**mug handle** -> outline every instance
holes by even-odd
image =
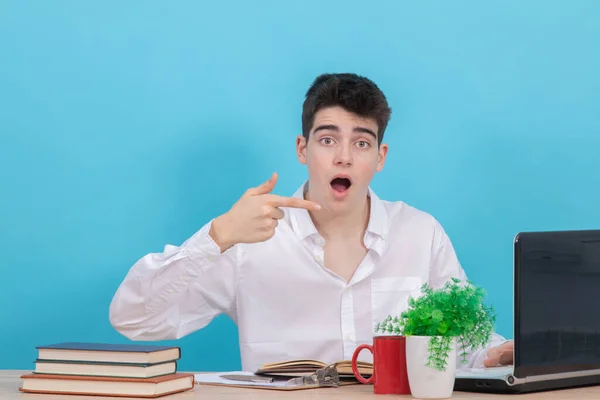
[[[353,355],[352,360],[352,370],[354,375],[361,383],[365,384],[369,384],[374,382],[375,375],[374,371],[369,379],[365,379],[359,372],[357,366],[357,359],[360,352],[364,349],[368,349],[373,354],[373,345],[363,344],[357,347]]]

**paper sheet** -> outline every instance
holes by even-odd
[[[236,386],[250,386],[279,388],[286,387],[290,387],[287,382],[289,378],[280,380],[276,379],[272,382],[255,382],[232,380],[220,377],[223,375],[231,374],[242,375],[248,375],[250,376],[255,375],[251,372],[243,371],[234,371],[230,372],[225,372],[206,374],[195,374],[195,381],[199,384],[216,384]]]

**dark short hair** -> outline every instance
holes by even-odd
[[[308,140],[310,131],[313,126],[315,114],[320,110],[327,107],[339,106],[347,111],[358,115],[362,117],[374,119],[378,126],[377,139],[380,146],[391,115],[391,110],[383,93],[374,82],[367,78],[353,73],[338,73],[336,74],[323,74],[317,77],[307,92],[302,111],[302,128],[303,136]]]

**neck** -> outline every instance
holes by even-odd
[[[364,199],[355,206],[348,207],[347,212],[327,212],[326,208],[324,211],[310,213],[311,218],[318,232],[326,241],[332,239],[351,239],[358,238],[362,241],[363,237],[368,225],[370,216],[370,198],[366,194]],[[305,192],[305,198],[311,200],[310,192]]]

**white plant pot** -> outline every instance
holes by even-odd
[[[407,373],[412,397],[416,399],[448,399],[452,397],[455,380],[456,362],[456,339],[452,340],[446,366],[444,372],[433,368],[426,365],[429,357],[429,342],[432,337],[426,336],[406,336],[406,353]]]

